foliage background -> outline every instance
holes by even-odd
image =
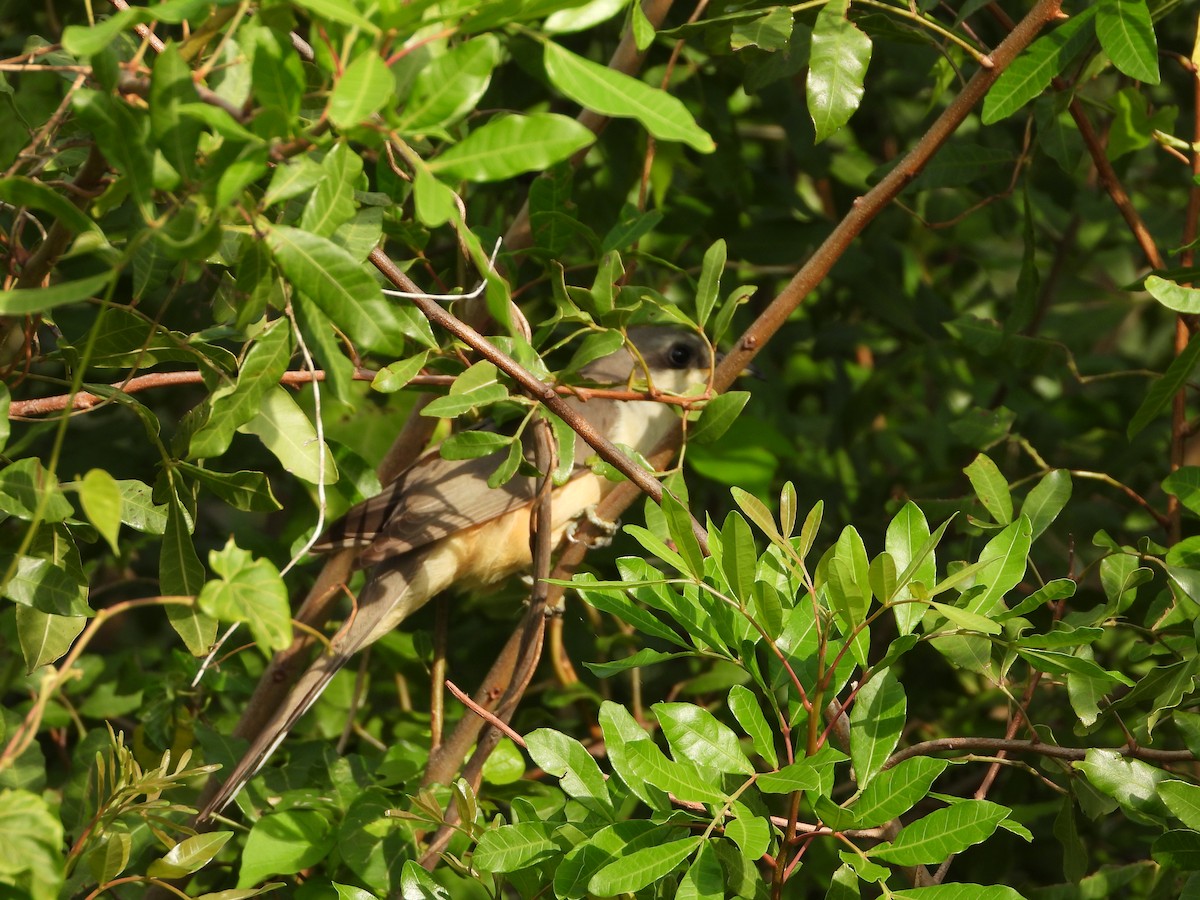
[[[913,889],[913,861],[951,884],[1006,885],[1026,896],[1188,896],[1197,886],[1196,701],[1195,461],[1187,400],[1200,295],[1190,289],[1197,216],[1197,19],[1183,2],[1080,2],[1012,67],[893,204],[885,206],[757,355],[762,374],[735,425],[711,443],[688,442],[683,469],[691,511],[720,524],[737,504],[760,526],[751,496],[800,512],[824,504],[805,576],[782,577],[777,640],[818,601],[830,657],[867,618],[846,596],[873,592],[845,527],[861,537],[862,561],[897,551],[897,523],[949,524],[926,590],[1030,519],[1037,537],[998,606],[980,609],[966,579],[936,598],[952,607],[910,624],[878,590],[863,657],[826,689],[848,703],[873,677],[903,703],[848,706],[859,787],[894,749],[946,737],[981,739],[897,814],[907,826],[944,809],[963,809],[963,832],[885,870],[829,835],[781,841],[794,822],[828,825],[855,790],[847,767],[798,773],[779,795],[755,786],[736,815],[705,791],[729,797],[742,762],[688,775],[707,808],[672,808],[611,759],[611,700],[657,734],[655,711],[675,763],[686,762],[672,716],[707,735],[697,762],[744,728],[737,684],[792,712],[794,729],[737,744],[759,774],[815,753],[808,710],[767,661],[770,640],[713,652],[704,624],[660,608],[658,617],[703,651],[636,670],[622,660],[670,641],[567,596],[560,665],[542,665],[512,724],[522,736],[544,727],[588,746],[618,775],[602,790],[573,744],[540,733],[528,756],[506,739],[475,786],[418,790],[430,747],[430,668],[444,651],[452,681],[470,690],[521,618],[522,585],[426,609],[335,684],[245,798],[238,824],[179,843],[204,765],[232,762],[229,734],[270,652],[288,643],[287,607],[317,576],[310,562],[278,576],[316,528],[379,488],[375,470],[419,395],[399,388],[417,369],[457,376],[462,361],[407,301],[383,301],[363,260],[377,243],[426,291],[472,288],[497,236],[506,279],[489,278],[486,307],[503,316],[510,290],[543,348],[581,322],[594,349],[636,312],[699,321],[730,344],[949,106],[980,63],[969,46],[994,48],[1031,3],[731,3],[718,7],[612,3],[170,3],[141,13],[7,3],[0,18],[7,127],[0,134],[7,289],[0,297],[8,424],[0,489],[4,570],[0,881],[14,896],[89,895],[104,885],[198,873],[194,893],[284,880],[301,895],[585,895],[553,876],[601,824],[654,822],[644,858],[634,836],[600,848],[612,869],[592,894],[655,896],[936,896],[934,885]],[[652,141],[622,89],[565,70],[609,58],[627,30],[650,42],[636,79],[657,92]],[[415,862],[446,806],[468,822],[430,877]],[[192,686],[217,623],[248,620],[251,637]],[[310,384],[276,388],[285,370],[306,370],[293,327],[328,375],[319,392],[325,463],[312,428],[319,400]],[[624,534],[586,561],[600,579],[617,577],[617,558],[656,552]],[[36,403],[83,387],[106,401],[73,414]],[[686,546],[676,518],[648,509],[625,517]],[[722,559],[742,558],[748,532],[727,524],[712,533]],[[861,851],[899,839],[856,821],[839,827]],[[123,393],[102,386],[169,371],[201,375]],[[756,529],[759,581],[788,552]],[[615,115],[595,140],[570,119],[581,106]],[[738,593],[724,562],[681,575]],[[1031,745],[1030,722],[1040,741],[1094,752],[1061,761]],[[741,608],[770,619],[750,577]],[[859,594],[829,574],[842,553]],[[1010,810],[1005,831],[988,818],[985,800]],[[527,200],[532,225],[527,252],[516,224]],[[352,378],[391,365],[391,384]],[[580,806],[581,782],[610,797]],[[566,369],[579,340],[547,358]],[[134,27],[152,22],[161,50]],[[601,679],[585,663],[617,662]]]

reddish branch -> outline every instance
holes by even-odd
[[[111,399],[84,390],[73,395],[65,394],[10,402],[9,419],[18,419],[44,415],[68,409],[75,411],[91,409]],[[704,401],[705,397],[681,397],[657,392],[557,385],[552,389],[562,396],[575,396],[582,400],[603,399],[659,402],[688,409]],[[202,375],[199,371],[181,371],[141,375],[109,385],[114,390],[130,394],[154,388],[204,383]],[[328,374],[322,370],[313,371],[288,371],[281,376],[280,383],[291,387],[314,382],[325,382]],[[410,380],[407,385],[419,387],[448,387],[454,383],[455,375],[420,374]],[[357,367],[352,375],[354,380],[371,381],[377,376],[375,371]]]

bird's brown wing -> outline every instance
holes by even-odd
[[[489,521],[530,503],[535,495],[535,480],[519,474],[495,489],[487,488],[487,480],[506,459],[504,452],[470,460],[445,460],[435,449],[422,457],[379,494],[353,507],[344,517],[329,528],[313,549],[320,552],[351,548],[360,549],[357,565],[367,568],[389,558],[426,546],[446,536]]]

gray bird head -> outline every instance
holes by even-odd
[[[650,325],[628,328],[628,336],[636,351],[636,356],[626,347],[587,365],[579,373],[587,381],[610,385],[624,386],[632,382],[651,381],[656,390],[681,394],[693,387],[707,385],[713,364],[711,348],[699,334],[679,327]]]

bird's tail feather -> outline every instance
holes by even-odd
[[[332,638],[328,648],[300,677],[288,695],[258,732],[252,736],[250,746],[220,787],[199,812],[196,822],[203,822],[226,807],[264,764],[298,721],[314,704],[334,676],[356,652],[380,636],[378,632],[394,627],[413,610],[404,608],[414,599],[408,596],[412,577],[410,560],[401,557],[377,568],[361,593],[355,613]]]

